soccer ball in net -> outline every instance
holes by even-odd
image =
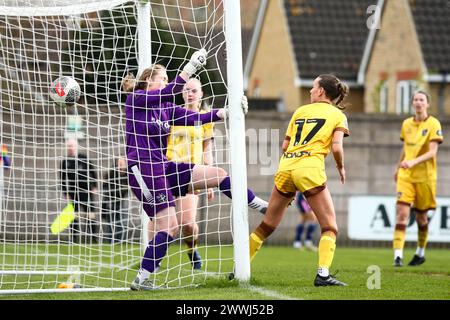
[[[50,88],[50,96],[55,103],[62,107],[71,106],[75,104],[79,99],[81,95],[81,90],[79,85],[77,81],[70,77],[64,76],[55,80],[52,84]]]

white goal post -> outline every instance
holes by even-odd
[[[216,123],[214,127],[214,163],[231,174],[232,201],[216,190],[214,200],[208,200],[205,192],[201,192],[197,213],[199,232],[198,249],[203,258],[202,271],[192,270],[182,232],[178,235],[152,280],[161,287],[176,288],[195,286],[205,283],[210,277],[227,279],[228,274],[234,271],[236,279],[247,282],[250,278],[250,264],[249,260],[245,134],[245,119],[240,106],[243,89],[243,76],[239,0],[0,0],[0,147],[4,147],[11,162],[10,167],[0,167],[0,294],[47,292],[114,291],[128,290],[141,263],[143,250],[148,242],[147,219],[141,205],[131,192],[107,193],[118,184],[109,180],[117,160],[126,157],[124,100],[126,96],[121,87],[122,80],[130,72],[137,75],[153,63],[166,65],[170,80],[178,73],[194,51],[205,47],[208,51],[208,64],[198,74],[205,96],[204,103],[213,108],[229,107],[230,114],[226,122]],[[63,196],[61,163],[68,157],[67,141],[76,141],[79,153],[85,154],[89,169],[84,174],[90,186],[90,198],[75,210],[76,220],[60,233],[52,233],[50,227],[70,201]],[[83,95],[75,106],[61,107],[53,103],[49,96],[50,84],[60,76],[72,76],[79,84]]]

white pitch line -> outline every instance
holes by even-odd
[[[281,294],[276,291],[271,290],[255,286],[249,285],[243,285],[242,287],[249,290],[269,297],[281,300],[303,300],[303,299],[291,297],[286,295]]]

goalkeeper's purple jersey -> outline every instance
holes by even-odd
[[[166,154],[168,137],[170,133],[170,128],[172,125],[185,126],[190,126],[213,122],[221,119],[217,115],[217,110],[202,114],[185,109],[174,104],[176,94],[181,92],[185,82],[179,75],[174,81],[161,90],[148,91],[142,90],[136,90],[127,96],[125,114],[126,112],[126,137],[128,165],[130,166],[137,162],[148,162],[154,164],[162,164],[167,162]]]

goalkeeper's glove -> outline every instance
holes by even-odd
[[[205,64],[206,66],[207,51],[204,49],[200,49],[192,54],[192,55],[189,62],[184,66],[183,71],[185,71],[188,75],[190,77],[203,67]]]
[[[241,101],[241,107],[244,114],[245,116],[248,112],[248,100],[246,96],[244,95],[243,94]],[[220,109],[217,114],[221,119],[224,119],[228,117],[229,109],[228,105],[227,107]]]
[[[244,94],[241,100],[241,106],[244,114],[245,116],[248,112],[248,100],[246,96]]]

